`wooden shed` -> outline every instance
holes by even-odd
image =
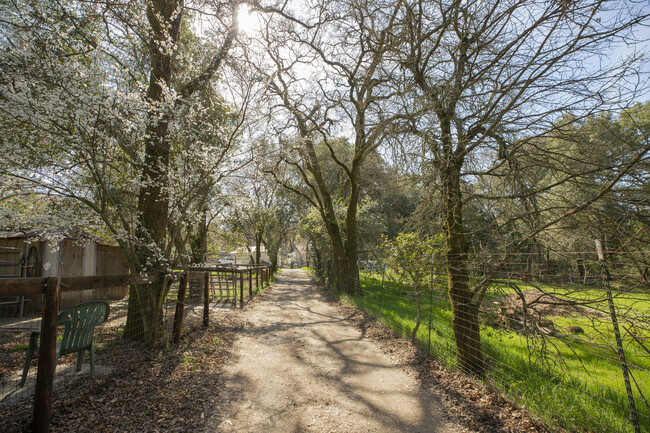
[[[120,248],[102,243],[99,238],[81,230],[65,228],[44,230],[0,231],[0,277],[8,278],[25,277],[90,276],[125,274],[129,272],[127,263]],[[123,299],[128,291],[128,286],[118,288],[62,293],[60,308],[64,309],[89,299]],[[2,309],[0,315],[20,314],[18,300],[0,299]],[[24,307],[27,311],[40,309],[42,301],[38,296],[27,299]],[[12,309],[12,302],[17,303]]]

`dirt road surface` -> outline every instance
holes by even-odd
[[[433,432],[446,433],[467,431],[446,417],[437,395],[421,386],[413,375],[397,366],[395,361],[372,342],[363,339],[360,331],[346,321],[343,313],[325,299],[303,270],[283,270],[271,291],[244,313],[245,329],[232,348],[232,357],[225,369],[222,387],[219,391],[219,404],[206,421],[210,431],[271,433],[312,432]]]

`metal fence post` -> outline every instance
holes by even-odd
[[[602,278],[605,286],[608,305],[615,338],[618,356],[623,377],[628,400],[630,415],[630,420],[633,426],[635,433],[641,433],[641,429],[638,417],[630,380],[629,375],[629,368],[626,359],[622,339],[619,328],[616,310],[611,291],[610,282],[610,276],[602,246],[600,239],[595,239],[596,248],[599,262],[601,266]]]
[[[378,307],[379,312],[378,310],[379,321],[381,322],[382,314],[382,307],[384,288],[384,281],[386,269],[386,265],[383,265],[382,270],[382,275],[380,289],[380,295]]]

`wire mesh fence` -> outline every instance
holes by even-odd
[[[465,371],[479,377],[550,425],[573,431],[627,432],[650,431],[650,287],[647,264],[648,252],[620,253],[571,252],[541,254],[535,253],[484,253],[467,259],[465,269],[448,266],[443,250],[435,254],[411,258],[400,266],[380,258],[386,252],[376,251],[369,260],[358,260],[358,272],[352,268],[352,275],[342,276],[330,260],[325,267],[325,277],[331,285],[341,291],[346,299],[419,346],[448,367]],[[416,275],[414,262],[426,263],[427,272]]]
[[[412,257],[402,265],[388,265],[378,250],[367,260],[359,260],[351,274],[342,275],[330,260],[323,268],[324,277],[349,300],[427,351],[430,355],[451,368],[463,369],[481,377],[512,400],[526,407],[549,424],[575,431],[629,432],[650,430],[650,346],[650,287],[648,283],[647,252],[621,253],[568,252],[543,254],[525,253],[510,255],[486,252],[467,258],[465,271],[456,274],[457,293],[450,293],[450,270],[443,252]],[[180,311],[182,336],[192,325],[201,326],[212,310],[244,305],[271,276],[268,267],[181,269],[171,277],[141,281],[138,294],[124,282],[105,277],[75,281],[63,278],[60,282],[59,312],[89,301],[104,300],[111,306],[107,322],[95,328],[94,339],[98,352],[96,374],[110,373],[110,365],[103,364],[102,353],[126,335],[130,310],[155,292],[156,284],[166,284],[159,310],[139,319],[137,331],[158,320],[161,342],[172,343]],[[14,305],[0,311],[1,346],[0,409],[30,397],[24,390],[34,388],[37,376],[36,361],[32,361],[25,387],[19,384],[32,331],[39,331],[47,301],[42,291],[58,280],[21,278],[8,289],[0,283],[0,292],[11,300],[28,299],[22,312]],[[80,374],[75,372],[77,359],[74,353],[59,358],[55,378],[90,374],[90,360],[85,356]],[[426,271],[416,275],[412,272],[418,261]],[[37,280],[37,292],[26,282]]]

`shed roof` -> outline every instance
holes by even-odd
[[[88,239],[99,243],[102,241],[98,237],[82,229],[70,227],[57,227],[55,228],[51,228],[43,229],[35,228],[16,231],[14,230],[0,230],[0,239],[11,239],[34,238],[46,238],[56,236],[71,239]]]

